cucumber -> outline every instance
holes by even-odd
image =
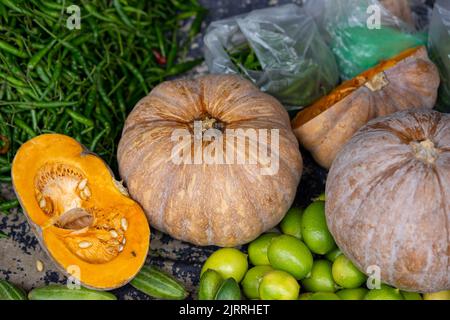
[[[181,300],[185,299],[189,294],[181,283],[171,276],[160,270],[154,267],[150,266],[144,266],[134,279],[130,283],[133,287],[140,291],[152,297],[157,298],[164,299]]]
[[[116,296],[111,293],[102,291],[97,291],[89,289],[82,287],[79,289],[70,289],[66,286],[62,285],[51,285],[43,287],[34,289],[27,295],[30,300],[117,300]]]
[[[223,282],[218,291],[216,295],[215,300],[240,300],[241,298],[241,292],[238,284],[235,280],[234,278],[228,278]]]
[[[217,293],[224,280],[222,276],[216,271],[212,269],[207,269],[209,270],[205,271],[201,277],[200,282],[198,294],[198,300],[214,300]]]
[[[0,280],[0,300],[27,300],[27,298],[25,292],[21,289],[5,280]]]

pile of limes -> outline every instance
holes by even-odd
[[[369,290],[366,286],[367,277],[339,250],[326,224],[324,195],[321,195],[304,210],[297,208],[291,208],[279,225],[281,232],[273,232],[265,233],[248,245],[248,256],[239,250],[232,248],[219,249],[208,258],[202,268],[198,297],[200,300],[241,299],[241,287],[245,296],[249,299],[279,300],[412,300],[431,299],[448,295],[450,292],[421,295],[417,293],[407,292],[382,284],[378,289]],[[253,266],[249,269],[248,258]]]

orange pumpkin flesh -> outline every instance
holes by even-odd
[[[145,215],[139,205],[126,195],[125,189],[113,177],[107,165],[97,156],[88,152],[75,140],[67,136],[56,134],[45,134],[32,139],[21,146],[14,159],[12,169],[13,186],[30,224],[43,247],[63,271],[79,279],[83,285],[97,289],[110,289],[119,287],[130,281],[143,265],[148,251],[150,231]]]
[[[436,68],[428,58],[425,47],[417,47],[409,49],[390,59],[382,62],[354,78],[344,82],[329,94],[298,113],[292,122],[293,130],[302,145],[310,151],[317,162],[325,168],[329,168],[333,160],[343,144],[363,125],[373,118],[406,109],[419,107],[432,108],[435,102],[439,83],[439,76]]]

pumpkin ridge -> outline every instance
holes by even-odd
[[[438,184],[442,194],[445,196],[441,196],[441,203],[442,211],[444,215],[445,226],[447,242],[450,238],[450,232],[449,217],[446,213],[445,207],[445,199],[450,199],[450,195],[445,194],[445,190],[446,190],[443,186],[442,181],[439,174],[437,172],[438,168],[437,166],[433,166],[433,171],[435,174],[437,178]],[[450,268],[450,260],[448,257],[447,259],[447,270],[449,270]],[[450,250],[450,248],[448,244],[447,247],[447,254]]]
[[[395,236],[391,249],[391,255],[390,253],[391,258],[389,264],[388,262],[388,267],[389,273],[387,277],[390,280],[394,278],[395,264],[397,255],[395,251],[399,251],[399,246],[397,244],[401,238],[399,234],[402,230],[404,233],[404,227],[401,227],[400,232],[395,228],[393,229],[393,233]],[[405,173],[402,175],[400,180],[396,182],[397,190],[399,185],[405,181],[408,174],[410,172],[415,168],[416,163],[413,162],[413,159],[408,159],[410,163],[402,165],[405,166]],[[407,216],[407,220],[400,220],[405,222],[407,226],[409,219],[412,216],[408,214]],[[415,195],[417,192],[417,188],[415,188],[414,193]],[[381,221],[383,216],[380,216]],[[408,270],[411,272],[413,270]],[[427,174],[427,172],[424,173]]]

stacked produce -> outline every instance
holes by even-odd
[[[450,299],[448,226],[450,222],[450,116],[432,110],[439,98],[441,111],[447,109],[446,47],[438,46],[442,25],[431,27],[429,60],[424,32],[415,30],[407,2],[380,1],[392,12],[381,10],[381,27],[373,30],[366,25],[367,5],[380,5],[377,0],[307,1],[305,10],[293,4],[259,11],[213,23],[205,36],[206,62],[212,74],[190,79],[167,80],[190,69],[202,60],[184,60],[189,43],[199,31],[206,11],[195,1],[81,1],[82,29],[77,28],[77,17],[69,15],[65,1],[0,1],[0,182],[12,182],[17,199],[0,203],[0,212],[21,205],[32,230],[55,265],[75,283],[74,287],[53,284],[31,290],[28,294],[12,283],[0,279],[0,300],[117,299],[109,290],[129,285],[156,299],[186,299],[190,294],[179,280],[153,266],[145,264],[150,244],[149,225],[177,239],[199,246],[212,245],[223,246],[208,257],[199,272],[198,300],[417,300]],[[299,143],[308,150],[319,165],[329,170],[325,191],[304,209],[293,205],[304,168]],[[292,121],[287,111],[302,109]],[[179,32],[189,20],[189,32]],[[116,170],[123,180],[113,178]]]
[[[423,292],[446,290],[450,287],[448,264],[449,247],[448,226],[450,215],[450,199],[448,195],[450,188],[450,115],[424,109],[400,112],[371,121],[352,137],[335,159],[328,175],[326,188],[327,202],[327,221],[331,231],[343,252],[363,270],[372,265],[379,266],[381,273],[381,277],[385,282],[405,290]]]
[[[436,101],[439,84],[439,76],[438,71],[434,64],[429,60],[425,47],[416,47],[407,50],[396,56],[382,62],[375,67],[363,72],[354,78],[344,82],[336,88],[328,95],[320,99],[297,114],[292,123],[294,132],[302,145],[310,151],[316,161],[322,166],[328,169],[341,148],[353,135],[357,130],[371,119],[406,109],[421,108],[433,108]]]
[[[295,207],[290,209],[280,224],[278,229],[262,235],[248,245],[248,255],[234,248],[225,248],[217,250],[205,262],[202,269],[197,298],[203,300],[221,300],[224,296],[228,299],[237,300],[242,298],[242,293],[248,299],[277,300],[420,300],[446,299],[450,291],[444,291],[422,294],[401,290],[382,283],[378,287],[362,272],[337,247],[327,227],[325,215],[325,201],[316,200],[304,210]]]

